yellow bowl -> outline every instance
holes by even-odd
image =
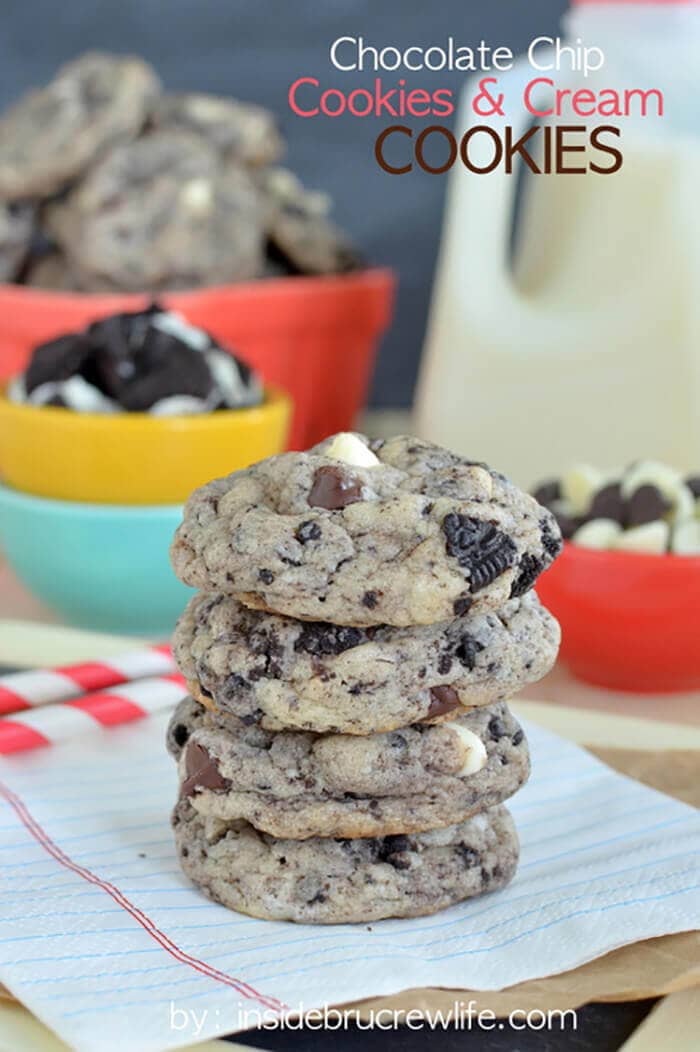
[[[268,389],[262,406],[179,417],[154,417],[142,412],[113,415],[85,414],[58,407],[38,407],[13,403],[0,393],[0,474],[7,486],[32,495],[69,501],[130,505],[181,504],[198,485],[284,450],[292,411],[289,397],[277,389]]]

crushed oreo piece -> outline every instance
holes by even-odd
[[[469,586],[472,593],[479,591],[487,586],[513,565],[517,557],[517,549],[513,540],[490,523],[453,512],[444,517],[442,526],[446,539],[446,549],[470,575]]]
[[[294,644],[295,651],[302,651],[318,657],[327,656],[334,656],[365,642],[367,638],[367,633],[358,628],[335,625],[323,622],[309,622],[304,624]]]
[[[520,597],[531,589],[543,568],[542,560],[533,555],[526,553],[522,558],[519,565],[519,572],[511,587],[510,596],[512,598]]]
[[[457,659],[467,671],[472,671],[475,667],[477,654],[484,650],[484,644],[468,633],[463,633],[458,646],[454,649],[454,654]]]
[[[315,522],[308,520],[300,524],[296,531],[295,536],[296,540],[301,544],[305,544],[311,541],[320,539],[322,535],[321,527]]]

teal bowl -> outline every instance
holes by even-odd
[[[67,622],[80,627],[116,633],[162,637],[169,634],[192,592],[175,578],[169,562],[168,549],[182,512],[181,506],[124,506],[70,502],[39,498],[0,485],[0,549],[11,568],[27,588]]]

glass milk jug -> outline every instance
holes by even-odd
[[[450,174],[446,214],[416,405],[417,430],[424,437],[496,466],[525,486],[583,460],[608,469],[645,456],[665,460],[682,469],[698,469],[700,453],[700,3],[589,3],[578,3],[567,19],[567,38],[599,46],[606,56],[602,69],[584,81],[578,72],[539,74],[524,59],[500,77],[497,90],[516,100],[498,120],[522,134],[534,120],[521,103],[523,87],[535,77],[548,75],[561,85],[596,89],[623,86],[661,89],[665,97],[663,118],[559,118],[559,123],[584,125],[615,124],[621,131],[622,168],[613,175],[529,175],[522,181],[514,250],[512,246],[518,175],[499,170],[475,175],[457,163]],[[467,106],[482,75],[467,85],[456,132],[486,121]]]

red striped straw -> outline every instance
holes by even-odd
[[[170,647],[164,644],[145,647],[121,655],[100,660],[42,670],[29,670],[0,677],[0,716],[18,712],[38,706],[67,701],[85,693],[104,690],[147,677],[166,675],[176,670]]]
[[[31,711],[24,711],[9,717],[0,718],[0,754],[6,755],[55,744],[96,729],[116,726],[144,718],[157,711],[173,707],[187,694],[185,679],[178,672],[166,675],[148,678],[124,684],[119,690],[94,692]]]

